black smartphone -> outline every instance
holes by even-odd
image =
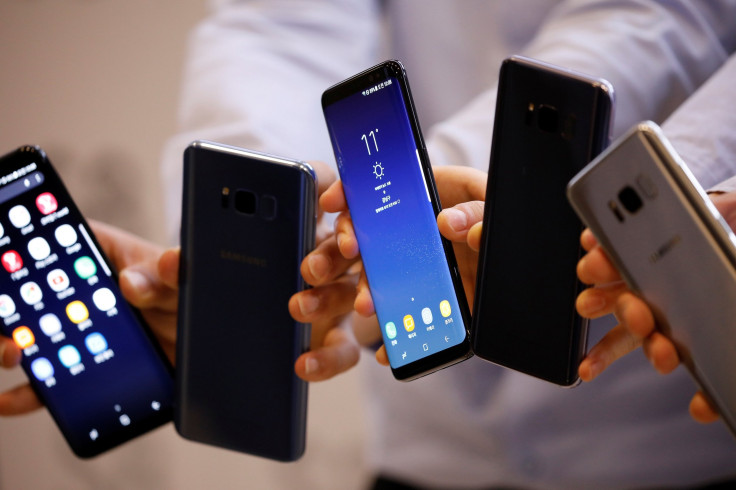
[[[297,357],[309,349],[310,326],[293,321],[287,309],[290,296],[306,287],[299,270],[303,258],[314,247],[316,218],[316,178],[312,168],[305,163],[206,141],[195,141],[184,152],[184,168],[177,361],[175,425],[181,435],[194,441],[282,461],[294,461],[304,453],[306,435],[307,383],[296,376],[294,366]]]
[[[75,454],[85,458],[97,455],[171,420],[173,399],[173,370],[139,313],[126,303],[118,288],[115,272],[45,153],[38,146],[25,146],[0,158],[0,259],[3,269],[0,273],[0,312],[2,333],[14,340],[23,353],[21,364],[39,398],[46,406]]]
[[[633,291],[642,296],[652,309],[658,329],[674,342],[681,359],[730,430],[736,436],[736,298],[736,238],[684,162],[679,157],[655,123],[644,122],[637,125],[570,181],[568,192],[569,199],[596,237]]]
[[[469,337],[469,312],[451,244],[442,238],[437,228],[436,217],[441,208],[404,67],[397,61],[385,61],[326,90],[322,97],[322,105],[345,194],[354,226],[364,266],[393,374],[399,380],[410,380],[471,357]]]
[[[575,312],[575,299],[582,288],[576,277],[576,265],[581,253],[579,238],[583,226],[566,199],[566,183],[608,144],[613,110],[613,89],[608,82],[520,56],[505,59],[501,66],[485,206],[472,329],[473,353],[484,359],[562,386],[574,386],[579,380],[577,370],[586,350],[587,322]]]

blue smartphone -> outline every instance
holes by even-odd
[[[471,357],[468,329],[470,315],[451,244],[440,235],[435,219],[441,208],[404,67],[399,61],[389,60],[362,72],[326,90],[322,97],[322,106],[370,288],[393,375],[400,380],[411,380]]]
[[[181,435],[191,440],[281,461],[294,461],[304,453],[306,438],[307,383],[296,376],[294,366],[297,357],[309,349],[310,327],[292,319],[287,308],[290,297],[306,287],[300,272],[300,265],[304,257],[314,247],[316,219],[316,178],[312,168],[305,163],[206,141],[196,141],[185,150],[181,243],[179,314],[178,322],[175,426]]]
[[[81,457],[95,456],[171,420],[174,388],[172,367],[137,311],[127,304],[119,291],[115,274],[94,236],[44,152],[38,146],[24,146],[0,159],[0,319],[0,332],[13,339],[23,352],[21,364],[39,398],[46,406],[75,454]]]

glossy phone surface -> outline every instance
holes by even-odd
[[[577,370],[586,350],[587,322],[576,313],[574,303],[580,288],[574,269],[580,256],[579,236],[583,226],[565,199],[566,183],[608,144],[613,103],[611,86],[606,82],[526,58],[513,57],[504,61],[501,68],[486,198],[473,318],[472,341],[474,353],[484,359],[559,385],[570,386],[578,382]]]
[[[440,206],[404,70],[398,61],[387,61],[330,88],[323,94],[322,104],[344,190],[393,374],[398,379],[409,380],[462,360],[470,355],[467,331],[469,320],[467,306],[451,246],[439,234],[436,221]]]
[[[46,406],[72,449],[79,457],[91,457],[133,438],[172,419],[173,375],[171,367],[139,315],[124,300],[118,288],[116,276],[90,229],[45,154],[39,147],[26,146],[0,158],[0,301],[1,333],[13,339],[23,352],[22,365],[35,392]]]
[[[681,359],[720,414],[732,433],[736,436],[736,299],[736,238],[686,166],[654,123],[646,122],[637,125],[572,180],[568,191],[570,200],[581,217],[590,228],[631,289],[641,295],[653,311],[658,329],[674,341]]]
[[[177,404],[175,414],[176,428],[182,436],[200,442],[277,460],[290,461],[298,459],[304,452],[306,435],[307,383],[295,376],[294,365],[297,357],[309,349],[310,326],[292,320],[288,310],[289,297],[306,287],[299,270],[303,258],[314,247],[316,188],[314,172],[307,164],[210,142],[198,141],[188,147],[184,155],[184,178],[181,238],[180,292],[177,355]]]

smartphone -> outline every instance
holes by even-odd
[[[35,393],[46,406],[74,453],[83,458],[95,456],[171,420],[174,388],[172,368],[138,312],[127,304],[118,289],[116,274],[44,151],[37,146],[24,146],[0,158],[0,288],[0,332],[13,339],[23,353],[21,364]]]
[[[579,236],[583,226],[566,200],[566,183],[608,144],[613,110],[613,89],[608,82],[524,57],[516,56],[504,60],[501,66],[482,232],[472,326],[472,347],[475,354],[484,359],[561,386],[575,386],[579,380],[577,370],[586,350],[587,322],[576,313],[574,303],[581,286],[576,277],[575,266],[580,256]]]
[[[683,362],[731,431],[736,436],[736,282],[736,238],[692,174],[654,123],[644,121],[633,128],[570,182],[567,194],[576,211],[594,234],[631,289],[642,297],[651,307],[658,329],[673,341]]]
[[[195,441],[276,460],[291,461],[300,458],[305,449],[308,384],[296,376],[294,366],[296,358],[309,349],[310,325],[293,321],[288,310],[289,297],[306,288],[300,273],[301,260],[314,248],[316,219],[316,177],[312,168],[305,163],[206,141],[195,141],[184,152],[184,169],[177,360],[175,426],[182,436]]]
[[[326,90],[322,97],[322,105],[337,164],[393,375],[400,380],[411,380],[471,357],[469,337],[469,312],[451,244],[442,238],[435,219],[441,208],[404,67],[399,61],[390,60],[372,67]]]

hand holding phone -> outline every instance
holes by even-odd
[[[38,398],[45,404],[74,452],[81,457],[90,457],[116,446],[170,420],[173,400],[173,383],[171,366],[139,314],[123,300],[111,265],[43,151],[37,147],[27,146],[0,158],[0,269],[0,328],[22,351],[22,365]]]
[[[736,316],[736,237],[715,208],[689,170],[654,123],[647,122],[637,125],[577,175],[569,184],[568,196],[575,209],[591,230],[630,288],[647,302],[660,332],[669,338],[676,347],[680,358],[702,389],[711,404],[716,407],[732,433],[736,435],[736,326],[733,320]]]
[[[471,357],[468,333],[469,313],[451,244],[442,238],[437,228],[436,217],[441,208],[404,68],[398,61],[387,61],[358,74],[330,88],[323,94],[322,105],[367,278],[394,376],[401,380],[410,380]]]

